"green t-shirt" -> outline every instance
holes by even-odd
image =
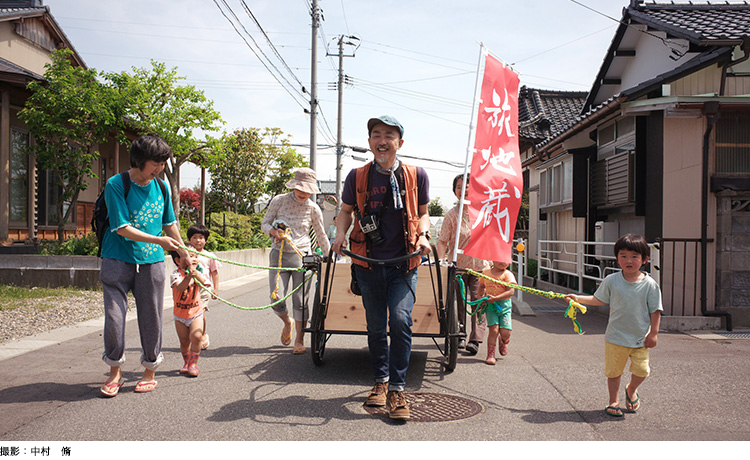
[[[169,188],[167,186],[167,202],[165,203],[161,187],[154,179],[144,187],[131,180],[128,196],[124,200],[124,189],[121,175],[117,174],[109,179],[105,188],[105,198],[107,206],[109,221],[109,231],[105,233],[102,245],[102,257],[120,260],[128,263],[141,264],[147,264],[165,261],[164,251],[159,244],[138,242],[119,236],[116,231],[128,225],[145,233],[156,236],[162,235],[163,226],[168,226],[176,222],[171,201]]]
[[[647,274],[642,280],[634,283],[627,282],[621,272],[618,272],[607,276],[594,294],[596,298],[605,303],[609,304],[609,318],[604,341],[618,345],[633,348],[639,348],[644,346],[645,338],[650,329],[650,315],[657,311],[663,311],[660,289],[656,281]]]

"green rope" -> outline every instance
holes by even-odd
[[[283,302],[290,297],[315,275],[314,271],[301,283],[287,294],[287,295],[272,303],[261,307],[243,307],[212,293],[209,289],[197,280],[194,279],[201,289],[210,293],[216,299],[232,307],[242,310],[250,311],[251,310],[262,310],[270,308]],[[245,267],[250,268],[284,271],[299,271],[303,272],[307,269],[303,267],[292,268],[278,267],[267,267],[244,264],[204,254],[199,252],[193,248],[189,248],[183,245],[178,246],[186,250],[218,261]]]
[[[277,301],[267,305],[259,307],[246,307],[240,306],[234,303],[219,296],[212,294],[210,290],[196,279],[193,280],[199,285],[201,289],[211,293],[212,296],[230,306],[238,309],[247,311],[254,310],[262,310],[270,308],[274,306],[283,302],[294,294],[298,290],[302,287],[303,284],[307,282],[313,277],[314,273],[310,273],[305,280],[292,290],[285,296]]]
[[[486,280],[525,292],[546,297],[550,299],[559,298],[565,298],[565,294],[557,293],[553,291],[544,291],[528,287],[522,286],[512,283],[504,282],[469,269],[465,271],[470,274]],[[580,335],[584,333],[579,323],[576,318],[577,310],[580,310],[584,315],[588,309],[586,307],[572,300],[569,300],[564,316],[572,320],[574,324],[574,331]]]
[[[189,248],[183,245],[177,245],[186,250],[211,259],[230,264],[247,268],[251,268],[267,270],[289,271],[293,271],[304,272],[306,269],[303,267],[287,268],[289,267],[277,267],[261,266],[246,264],[225,259],[199,252],[193,248]]]

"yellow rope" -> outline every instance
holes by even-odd
[[[282,239],[280,243],[279,256],[278,263],[278,267],[282,267],[283,249],[285,242],[288,242],[298,255],[302,258],[304,257],[303,253],[299,250],[293,242],[291,238],[291,228],[287,228],[283,230],[278,229],[279,235]],[[276,286],[274,290],[271,295],[272,299],[279,300],[280,280],[280,271],[277,271],[276,278]]]
[[[465,271],[474,276],[509,287],[533,294],[543,296],[550,299],[559,298],[565,298],[565,294],[557,293],[553,291],[544,291],[498,280],[469,269]],[[582,329],[576,318],[578,309],[583,314],[587,313],[587,308],[579,303],[569,299],[568,306],[563,316],[572,320],[574,325],[574,331],[579,334],[583,334]]]

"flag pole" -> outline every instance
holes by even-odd
[[[480,82],[482,77],[482,72],[481,72],[483,60],[487,53],[487,48],[480,42],[480,50],[477,69],[473,102],[470,122],[469,127],[469,133],[465,157],[462,185],[462,189],[459,198],[458,220],[457,221],[452,263],[455,265],[457,260],[457,254],[459,250],[459,240],[461,227],[462,223],[465,192],[468,185],[466,178],[467,178],[469,159],[473,150],[473,143],[476,125],[475,124],[475,113],[478,107],[478,101],[481,90]]]

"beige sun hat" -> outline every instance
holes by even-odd
[[[310,168],[301,168],[296,171],[294,178],[286,183],[286,188],[299,190],[305,193],[315,194],[319,194],[321,193],[317,185],[316,172]]]

